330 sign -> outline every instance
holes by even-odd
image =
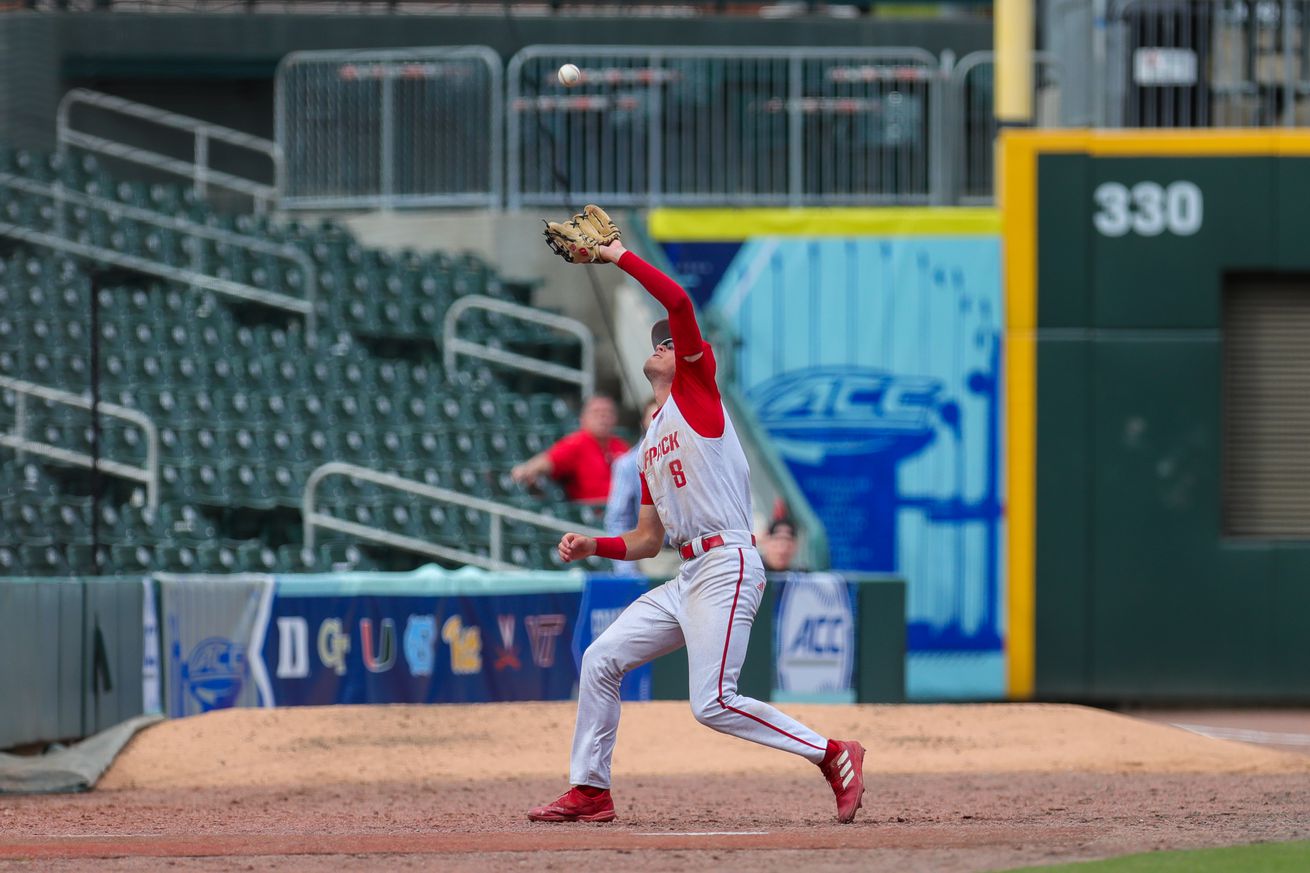
[[[1149,181],[1136,183],[1130,187],[1118,182],[1104,182],[1092,192],[1097,209],[1093,216],[1094,226],[1100,234],[1110,237],[1119,237],[1132,233],[1144,236],[1156,236],[1166,232],[1179,236],[1190,236],[1200,231],[1203,219],[1203,197],[1198,185],[1188,181],[1177,181],[1165,186]]]

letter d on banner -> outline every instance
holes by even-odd
[[[307,622],[302,616],[278,617],[277,622],[279,638],[279,655],[276,673],[277,678],[306,678],[309,673],[308,642]]]

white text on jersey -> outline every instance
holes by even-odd
[[[678,431],[674,431],[670,434],[663,436],[658,443],[647,450],[644,462],[643,469],[649,469],[655,462],[679,448]]]

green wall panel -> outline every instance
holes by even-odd
[[[1057,697],[1082,691],[1089,683],[1089,585],[1092,571],[1090,545],[1090,426],[1091,350],[1088,341],[1068,337],[1040,339],[1037,350],[1037,405],[1043,417],[1042,441],[1038,446],[1039,477],[1037,483],[1037,505],[1043,509],[1037,521],[1037,563],[1043,574],[1036,600],[1036,646],[1040,656],[1036,674],[1036,690],[1041,697]]]
[[[75,580],[42,579],[0,579],[0,661],[5,667],[0,674],[0,748],[81,736],[81,672],[82,586]]]
[[[1310,196],[1310,158],[1281,158],[1276,163],[1276,203],[1277,225],[1276,229],[1277,265],[1281,269],[1300,270],[1310,270],[1310,221],[1307,217],[1307,200]]]
[[[1223,269],[1267,267],[1275,263],[1273,192],[1275,181],[1273,158],[1101,158],[1092,162],[1084,201],[1093,213],[1084,225],[1090,238],[1093,269],[1094,320],[1090,326],[1101,328],[1213,328],[1219,324]],[[1121,185],[1130,190],[1141,184],[1158,186],[1166,191],[1179,183],[1196,185],[1202,195],[1202,226],[1194,233],[1183,235],[1165,229],[1157,233],[1130,231],[1117,236],[1095,232],[1095,212],[1109,212],[1092,204],[1101,186]],[[1130,221],[1146,221],[1147,209],[1130,194]],[[1076,211],[1066,207],[1065,221],[1077,221]],[[1043,286],[1039,311],[1046,306],[1046,290]]]
[[[1217,593],[1213,563],[1218,531],[1218,433],[1217,420],[1219,349],[1217,341],[1172,341],[1150,338],[1130,341],[1102,341],[1094,346],[1092,493],[1095,572],[1091,608],[1093,693],[1104,695],[1194,690],[1208,683],[1229,681],[1226,651],[1228,621],[1244,622],[1244,604]]]
[[[856,701],[862,703],[899,703],[905,701],[906,675],[906,583],[903,579],[871,575],[852,574],[845,574],[850,581],[859,583],[858,595],[857,646],[858,660],[855,671]]]
[[[1039,288],[1059,290],[1042,296],[1037,314],[1038,325],[1042,328],[1081,328],[1091,324],[1091,285],[1090,240],[1087,231],[1088,220],[1043,221],[1038,228],[1037,280]],[[1044,216],[1069,215],[1072,207],[1082,202],[1085,192],[1089,191],[1088,180],[1091,164],[1089,157],[1081,154],[1048,154],[1039,157],[1038,214]]]
[[[142,687],[142,668],[144,649],[142,610],[143,606],[142,580],[134,578],[107,578],[86,580],[86,617],[83,650],[85,676],[83,708],[86,734],[98,732],[143,712]]]

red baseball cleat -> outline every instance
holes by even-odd
[[[837,821],[844,823],[851,822],[862,805],[864,786],[862,768],[865,750],[857,741],[842,741],[830,740],[826,757],[820,768],[835,794],[837,806]]]
[[[568,822],[572,821],[595,822],[606,822],[614,820],[616,816],[610,791],[606,789],[594,797],[588,797],[575,786],[551,803],[531,810],[528,814],[528,820],[546,822]]]

